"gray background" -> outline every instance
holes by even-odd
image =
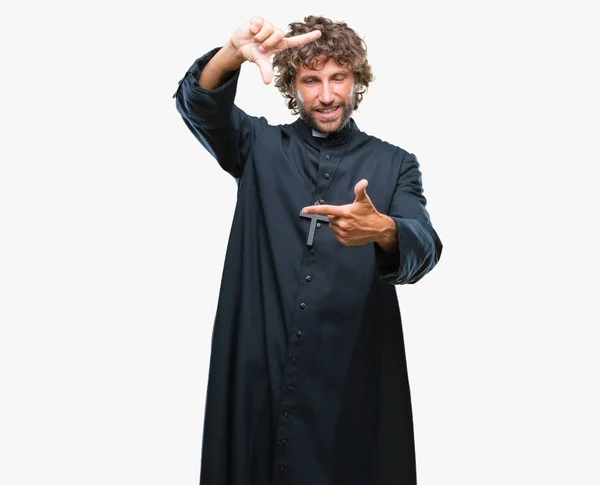
[[[210,339],[226,245],[235,204],[236,184],[197,142],[181,121],[171,97],[191,62],[210,49],[223,44],[251,15],[261,14],[281,28],[312,13],[347,21],[366,41],[376,79],[354,118],[363,130],[418,155],[431,218],[445,246],[440,264],[417,285],[397,287],[402,312],[414,409],[419,485],[600,484],[598,398],[598,232],[599,95],[597,18],[588,2],[401,2],[387,8],[382,1],[332,3],[264,2],[60,2],[27,2],[3,10],[0,38],[2,44],[0,178],[0,478],[2,484],[197,484]],[[272,124],[294,121],[275,87],[263,85],[256,65],[243,65],[237,102],[249,113],[266,116]]]

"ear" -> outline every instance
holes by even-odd
[[[357,87],[361,87],[359,86],[361,85],[357,84],[356,75],[354,75],[354,82],[352,86],[350,96],[353,102],[352,110],[356,110],[358,106],[358,98],[356,94]]]

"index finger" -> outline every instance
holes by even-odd
[[[341,216],[343,212],[342,206],[326,205],[312,205],[314,206],[309,206],[302,209],[302,213],[307,214],[318,214],[330,216]]]
[[[290,48],[299,47],[304,45],[317,39],[321,36],[321,32],[319,30],[315,30],[310,32],[291,37],[285,38],[281,40],[277,47],[282,48]]]

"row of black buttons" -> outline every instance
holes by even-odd
[[[288,444],[288,440],[286,439],[282,439],[278,441],[280,442],[279,443],[283,448],[287,448]],[[279,465],[278,469],[280,473],[284,473],[287,471],[287,467],[284,465]],[[287,390],[290,392],[294,392],[295,388],[296,387],[291,384],[287,386]],[[290,419],[291,418],[291,414],[288,410],[283,414],[286,419]],[[297,364],[298,360],[295,356],[294,358],[291,359],[294,364]]]
[[[288,469],[285,465],[282,464],[278,466],[279,473],[286,473]],[[295,392],[296,388],[292,383],[286,386],[288,392],[292,393]],[[279,442],[282,447],[287,448],[288,446],[288,441],[285,439],[281,439]],[[299,361],[297,357],[293,357],[290,359],[293,365],[297,365]],[[297,339],[298,338],[302,337],[303,333],[301,329],[297,329],[296,332]],[[291,414],[288,410],[282,414],[287,419],[291,419]],[[300,309],[304,310],[306,307],[306,303],[301,301],[300,305]],[[312,278],[309,274],[305,278],[306,283],[311,282]],[[316,253],[315,249],[311,248],[309,253],[314,256]],[[329,174],[324,174],[325,178],[329,178]],[[321,224],[317,223],[317,228],[321,228]],[[319,203],[323,204],[325,200],[320,200]]]
[[[293,384],[289,384],[287,387],[288,392],[292,393],[297,389]],[[285,438],[279,441],[282,447],[287,448],[288,442]],[[285,465],[280,465],[279,468],[280,473],[284,473],[288,470]],[[297,357],[291,357],[291,361],[293,365],[297,365],[299,361]],[[291,414],[288,410],[283,414],[286,419],[291,419]],[[299,328],[296,332],[296,335],[299,339],[302,335],[302,332]],[[306,306],[303,301],[300,306],[303,310]]]

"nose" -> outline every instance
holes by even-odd
[[[319,100],[321,104],[326,105],[331,104],[334,100],[334,92],[333,85],[328,82],[322,82],[321,88],[319,96]]]

